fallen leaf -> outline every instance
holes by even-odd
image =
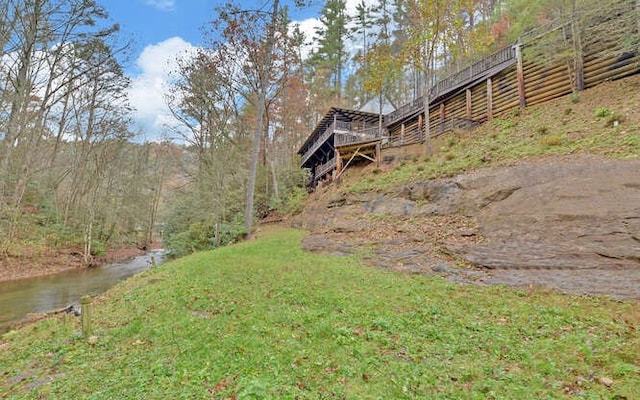
[[[608,387],[611,387],[613,383],[613,380],[607,377],[601,377],[597,380],[602,384]]]
[[[226,390],[229,386],[234,380],[235,379],[235,375],[230,375],[219,381],[216,385],[210,388],[209,387],[209,392],[213,394]]]

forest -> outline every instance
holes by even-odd
[[[180,59],[165,99],[176,122],[170,128],[178,140],[149,142],[133,126],[127,90],[131,82],[124,71],[131,45],[98,0],[3,0],[0,9],[0,258],[19,257],[25,254],[75,249],[87,266],[108,247],[137,246],[144,249],[160,239],[175,257],[240,240],[252,231],[255,222],[271,213],[287,214],[300,209],[307,194],[307,173],[299,167],[298,149],[330,106],[358,109],[371,101],[387,101],[397,108],[426,94],[437,81],[523,38],[572,23],[572,27],[621,3],[631,10],[622,27],[637,25],[636,34],[629,33],[626,48],[638,49],[640,0],[617,0],[605,3],[593,0],[385,0],[359,1],[355,13],[347,13],[346,0],[326,0],[321,8],[319,26],[309,38],[289,17],[290,7],[309,7],[306,1],[285,2],[271,0],[260,9],[238,2],[215,8],[213,19],[202,28],[204,45]],[[550,45],[545,53],[564,56]]]

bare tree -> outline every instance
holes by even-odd
[[[1,134],[0,141],[0,223],[9,223],[8,235],[5,240],[11,237],[15,223],[21,214],[20,209],[28,190],[38,192],[43,190],[42,186],[35,188],[33,182],[45,182],[52,171],[48,162],[54,158],[45,155],[51,151],[49,140],[59,126],[58,135],[62,137],[69,112],[68,106],[71,94],[80,87],[75,82],[88,73],[86,69],[78,68],[73,61],[77,49],[97,38],[107,39],[117,31],[117,25],[99,29],[95,21],[106,18],[105,11],[92,0],[37,0],[13,1],[1,3],[2,15],[0,73],[0,109],[4,110],[0,117]]]
[[[224,72],[218,74],[230,92],[241,98],[241,102],[249,105],[255,109],[255,116],[249,164],[249,176],[247,180],[244,219],[247,232],[251,230],[254,214],[254,201],[260,151],[263,136],[269,131],[267,119],[269,104],[277,97],[293,70],[290,60],[296,56],[286,29],[286,11],[281,8],[278,0],[273,0],[271,12],[254,11],[246,10],[232,4],[228,4],[219,10],[219,19],[213,22],[213,30],[222,34],[222,40],[212,40],[212,49],[215,55],[215,69]]]
[[[451,34],[454,30],[464,28],[464,18],[469,15],[463,11],[469,6],[470,0],[435,0],[431,1],[413,0],[405,0],[410,24],[408,28],[410,34],[405,46],[405,57],[413,63],[422,71],[424,77],[423,84],[424,125],[426,149],[427,156],[432,154],[429,110],[430,106],[431,88],[433,81],[434,73],[440,52],[451,44],[450,39],[456,36]]]

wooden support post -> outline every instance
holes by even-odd
[[[489,76],[486,83],[487,87],[487,91],[486,95],[487,99],[487,119],[489,122],[492,121],[493,115],[493,107],[492,86],[492,80]]]
[[[524,109],[526,106],[524,73],[522,52],[521,48],[520,43],[514,45],[516,56],[517,80],[518,87],[519,105],[521,109]]]
[[[472,119],[472,93],[470,88],[466,90],[466,117],[469,121],[470,120]]]
[[[442,135],[445,131],[445,129],[446,123],[445,125],[446,113],[446,107],[444,103],[441,103],[440,106],[440,132]]]
[[[401,124],[400,137],[400,144],[404,144],[405,127],[405,123],[404,122]]]
[[[334,172],[334,179],[336,179],[336,182],[339,183],[338,179],[339,177],[340,172],[342,168],[342,159],[340,153],[338,149],[335,150],[336,164],[336,169]]]
[[[88,337],[91,333],[91,313],[92,315],[91,296],[86,295],[81,298],[81,311],[82,331],[84,338]]]
[[[424,138],[423,129],[423,114],[419,114],[418,118],[418,122],[419,138],[420,142],[422,142]]]
[[[381,143],[377,141],[375,149],[375,153],[376,167],[380,167],[381,161]]]

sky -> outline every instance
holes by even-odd
[[[143,140],[158,140],[164,138],[164,126],[172,120],[163,96],[169,84],[169,72],[175,70],[177,57],[203,45],[202,27],[213,19],[216,7],[224,4],[224,0],[102,0],[101,4],[107,9],[111,22],[120,24],[122,35],[133,42],[133,58],[123,66],[132,81],[129,97],[132,105],[136,110],[134,116],[135,129],[139,130]],[[324,0],[312,0],[312,6],[300,9],[290,6],[290,16],[294,23],[298,23],[308,37],[312,37]],[[260,8],[269,4],[269,0],[240,1],[236,1],[248,8]],[[352,11],[360,0],[347,0],[347,12]],[[285,4],[293,2],[290,0],[280,0]]]
[[[140,132],[143,140],[157,140],[163,138],[164,126],[172,119],[164,101],[164,95],[169,83],[169,71],[175,70],[177,57],[203,44],[202,27],[212,20],[215,14],[215,8],[225,2],[218,0],[102,0],[101,4],[107,9],[111,22],[120,24],[120,32],[125,39],[131,40],[133,47],[132,59],[124,63],[125,71],[132,81],[129,95],[131,103],[135,110],[134,117],[135,129]],[[304,9],[290,9],[291,18],[312,34],[322,2],[317,0],[315,5]],[[255,8],[263,6],[267,0],[239,2],[244,6]]]

